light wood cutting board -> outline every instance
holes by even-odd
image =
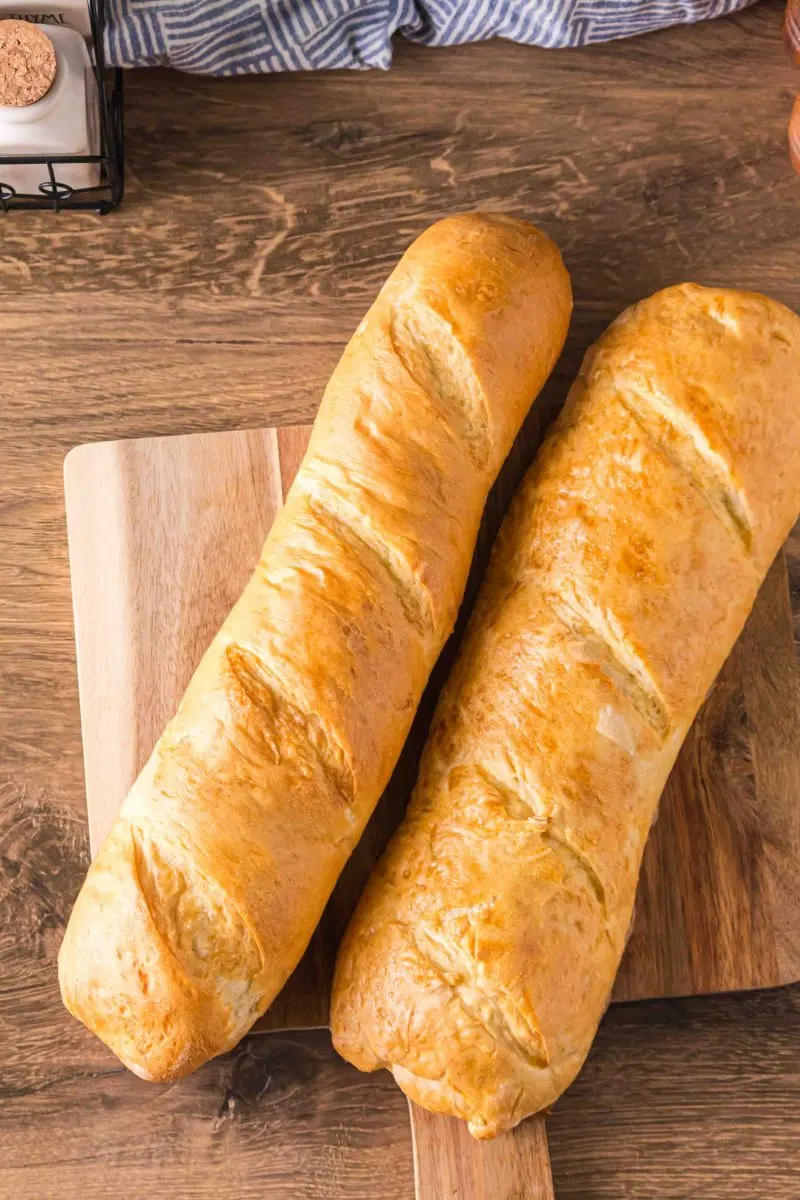
[[[75,448],[65,462],[65,482],[91,847],[95,853],[128,789],[175,708],[204,649],[239,594],[304,452],[309,430],[299,427],[101,443]],[[646,854],[633,931],[613,997],[626,1000],[773,986],[800,979],[800,748],[797,735],[800,692],[783,555],[771,570],[748,624],[693,728],[670,779]],[[543,1122],[534,1120],[493,1144],[477,1146],[457,1122],[412,1111],[418,1200],[539,1199],[552,1195]],[[396,772],[339,885],[302,963],[258,1028],[303,1028],[327,1024],[328,994],[336,945],[368,871],[400,817],[410,792],[434,698],[453,655],[450,645],[443,654]],[[502,512],[540,438],[539,417],[528,420],[490,500],[467,596],[473,592]]]

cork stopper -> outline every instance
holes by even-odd
[[[52,40],[36,25],[22,20],[9,19],[0,21],[0,106],[24,107],[34,103],[46,95],[56,78],[56,55]]]

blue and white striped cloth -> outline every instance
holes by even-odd
[[[545,47],[572,47],[638,34],[669,25],[693,22],[730,13],[751,4],[754,0],[107,0],[107,50],[110,61],[121,66],[168,64],[189,72],[222,75],[331,68],[388,68],[392,61],[392,35],[399,33],[413,41],[433,46],[451,45],[497,37]]]

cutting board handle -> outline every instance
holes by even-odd
[[[464,1122],[454,1118],[433,1114],[409,1102],[415,1172],[416,1200],[555,1200],[543,1117],[526,1120],[514,1130],[493,1140],[480,1142],[470,1136]]]

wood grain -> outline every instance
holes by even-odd
[[[414,1160],[416,1200],[554,1200],[544,1120],[538,1119],[528,1120],[509,1133],[488,1142],[478,1142],[470,1136],[463,1122],[453,1118],[434,1115],[409,1102]]]
[[[82,728],[91,849],[96,853],[131,785],[164,728],[166,714],[173,713],[202,654],[243,589],[282,499],[275,430],[199,437],[164,438],[77,447],[66,457],[64,472],[79,681],[84,703]]]
[[[679,278],[765,290],[800,311],[798,185],[786,157],[786,122],[797,80],[781,46],[781,0],[764,0],[732,18],[572,52],[541,52],[497,42],[445,51],[399,46],[392,71],[212,81],[154,70],[126,75],[128,190],[124,206],[110,217],[21,215],[3,220],[0,247],[2,355],[0,487],[0,1197],[59,1198],[218,1195],[234,1177],[239,1195],[324,1200],[411,1199],[414,1181],[405,1101],[385,1076],[361,1076],[336,1059],[324,1033],[260,1036],[282,1057],[291,1103],[255,1091],[223,1135],[213,1133],[231,1079],[214,1064],[167,1093],[115,1074],[116,1060],[61,1009],[53,966],[63,926],[89,861],[62,485],[62,458],[73,445],[92,440],[262,426],[310,419],[330,371],[382,278],[415,232],[438,214],[475,205],[537,218],[564,247],[575,285],[576,313],[565,354],[539,410],[556,408],[587,344],[629,302]],[[800,1192],[800,1065],[797,1054],[800,988],[611,1008],[585,1070],[550,1118],[550,1148],[558,1200],[796,1200]],[[789,561],[800,644],[800,537],[794,536]],[[305,1070],[307,1051],[320,1066]]]
[[[659,817],[647,845],[633,931],[613,994],[619,1000],[718,992],[780,985],[800,979],[800,822],[797,799],[800,795],[800,675],[794,650],[785,557],[782,552],[770,571],[743,632],[689,733],[661,800]]]
[[[193,670],[255,565],[263,538],[288,489],[308,441],[307,426],[240,433],[209,434],[86,445],[70,452],[65,475],[90,835],[95,853],[164,726],[174,713]],[[690,732],[668,784],[646,853],[634,927],[614,993],[618,1001],[772,986],[800,980],[800,822],[797,799],[800,794],[800,676],[793,650],[788,581],[782,553],[761,591],[752,616]],[[360,843],[297,976],[293,977],[259,1028],[317,1027],[327,1021],[327,1000],[339,936],[377,854],[400,819],[413,786],[430,710],[445,668],[442,663],[375,822]],[[517,440],[511,460],[501,473],[474,555],[473,579],[483,573],[495,528],[524,462],[531,461],[542,435],[543,421],[529,420]]]
[[[270,524],[288,491],[307,444],[309,427],[286,427],[246,433],[206,434],[86,445],[69,453],[65,478],[90,835],[95,853],[161,730],[176,708],[194,668],[249,574]],[[748,623],[690,733],[668,784],[647,850],[632,936],[615,989],[615,998],[623,1000],[772,986],[800,979],[800,905],[798,899],[800,746],[796,734],[800,712],[800,682],[793,647],[789,593],[784,557],[778,556]],[[410,1106],[417,1199],[454,1195],[466,1200],[517,1200],[525,1184],[531,1197],[552,1195],[543,1120],[533,1120],[492,1144],[478,1146],[459,1123]],[[358,846],[302,962],[257,1029],[315,1028],[326,1023],[329,990],[340,933],[378,853],[400,817],[411,790],[427,722],[419,719],[377,818]],[[534,455],[545,423],[528,420],[492,495],[473,564],[473,576],[482,573],[495,529],[522,467]],[[252,522],[252,536],[238,527]]]
[[[252,1036],[233,1053],[218,1059],[180,1085],[153,1085],[143,1089],[129,1071],[111,1068],[97,1072],[56,1068],[47,1088],[4,1095],[1,1129],[0,1200],[51,1200],[63,1196],[90,1196],[95,1200],[138,1200],[174,1197],[178,1200],[325,1200],[347,1196],[368,1198],[388,1159],[395,1167],[381,1185],[381,1200],[406,1200],[414,1194],[406,1102],[388,1077],[372,1076],[365,1089],[361,1076],[334,1060],[326,1034],[305,1033],[304,1038]]]
[[[797,989],[777,989],[734,997],[713,997],[612,1007],[604,1021],[583,1070],[547,1122],[549,1147],[557,1200],[797,1200],[800,1129],[793,1081],[797,1067],[797,1033],[800,1022],[800,997]]]

